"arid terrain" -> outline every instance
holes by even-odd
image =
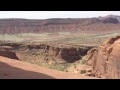
[[[106,78],[106,79],[110,78],[114,79],[115,78],[120,78],[119,73],[119,66],[118,62],[119,62],[118,58],[116,59],[113,57],[119,57],[119,47],[120,25],[120,16],[111,15],[107,15],[109,16],[101,17],[91,18],[61,19],[60,18],[56,19],[37,20],[31,19],[0,19],[0,78],[3,79],[7,79],[11,78],[15,79],[19,78],[20,80],[21,78],[28,79],[30,78],[35,79],[91,79]]]
[[[29,63],[23,62],[16,60],[3,57],[0,57],[0,79],[87,79],[85,78],[92,79],[98,79],[94,77],[90,77],[82,75],[73,74],[71,73],[58,71],[50,69],[45,68],[35,65]]]

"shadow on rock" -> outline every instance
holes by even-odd
[[[24,70],[19,68],[13,67],[5,63],[1,62],[0,63],[0,79],[56,79],[52,77],[41,73],[30,71]]]

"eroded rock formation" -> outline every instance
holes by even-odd
[[[83,56],[87,54],[87,51],[91,49],[92,48],[94,48],[92,46],[88,47],[89,46],[77,48],[69,47],[61,47],[63,48],[59,47],[55,47],[44,44],[39,44],[41,45],[31,45],[19,46],[20,49],[25,51],[26,50],[31,51],[29,52],[34,52],[40,54],[42,53],[44,55],[50,56],[56,59],[59,64],[59,60],[64,62],[68,62],[71,63],[76,61],[82,58],[80,57]]]
[[[106,41],[96,49],[93,49],[88,52],[88,60],[87,64],[91,64],[92,65],[93,73],[95,76],[100,77],[114,79],[119,79],[120,77],[120,36],[118,36],[114,38],[111,38]]]
[[[63,63],[67,62],[71,63],[81,59],[81,56],[83,56],[87,54],[88,50],[89,50],[95,46],[88,46],[72,47],[57,47],[57,46],[55,47],[54,45],[52,46],[46,44],[32,45],[21,45],[11,44],[7,44],[10,45],[14,50],[18,51],[22,51],[24,53],[32,55],[34,54],[36,57],[42,55],[46,57],[47,56],[53,57],[56,61],[58,63],[63,62]]]
[[[91,47],[87,47],[85,48],[53,48],[48,50],[48,54],[51,55],[52,55],[57,58],[60,58],[66,61],[71,63],[76,61],[82,58],[80,57],[83,56],[84,56],[90,48]]]
[[[7,58],[15,59],[19,60],[19,58],[17,57],[15,52],[13,52],[11,47],[5,46],[0,46],[0,56],[9,57]]]

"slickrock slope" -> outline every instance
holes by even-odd
[[[71,73],[58,71],[45,68],[39,66],[24,62],[12,59],[7,58],[5,57],[1,57],[0,55],[0,79],[96,79],[98,78],[90,77],[82,75],[73,74]]]
[[[88,60],[88,64],[92,64],[93,74],[98,77],[101,77],[111,79],[120,79],[120,36],[118,36],[114,38],[111,38],[106,41],[96,49],[93,49],[88,52],[88,56],[89,56]]]

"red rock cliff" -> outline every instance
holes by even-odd
[[[93,49],[88,52],[88,64],[92,64],[93,74],[98,77],[101,77],[113,79],[119,79],[120,77],[120,36],[118,36],[114,38],[111,38],[106,41],[96,49]]]

